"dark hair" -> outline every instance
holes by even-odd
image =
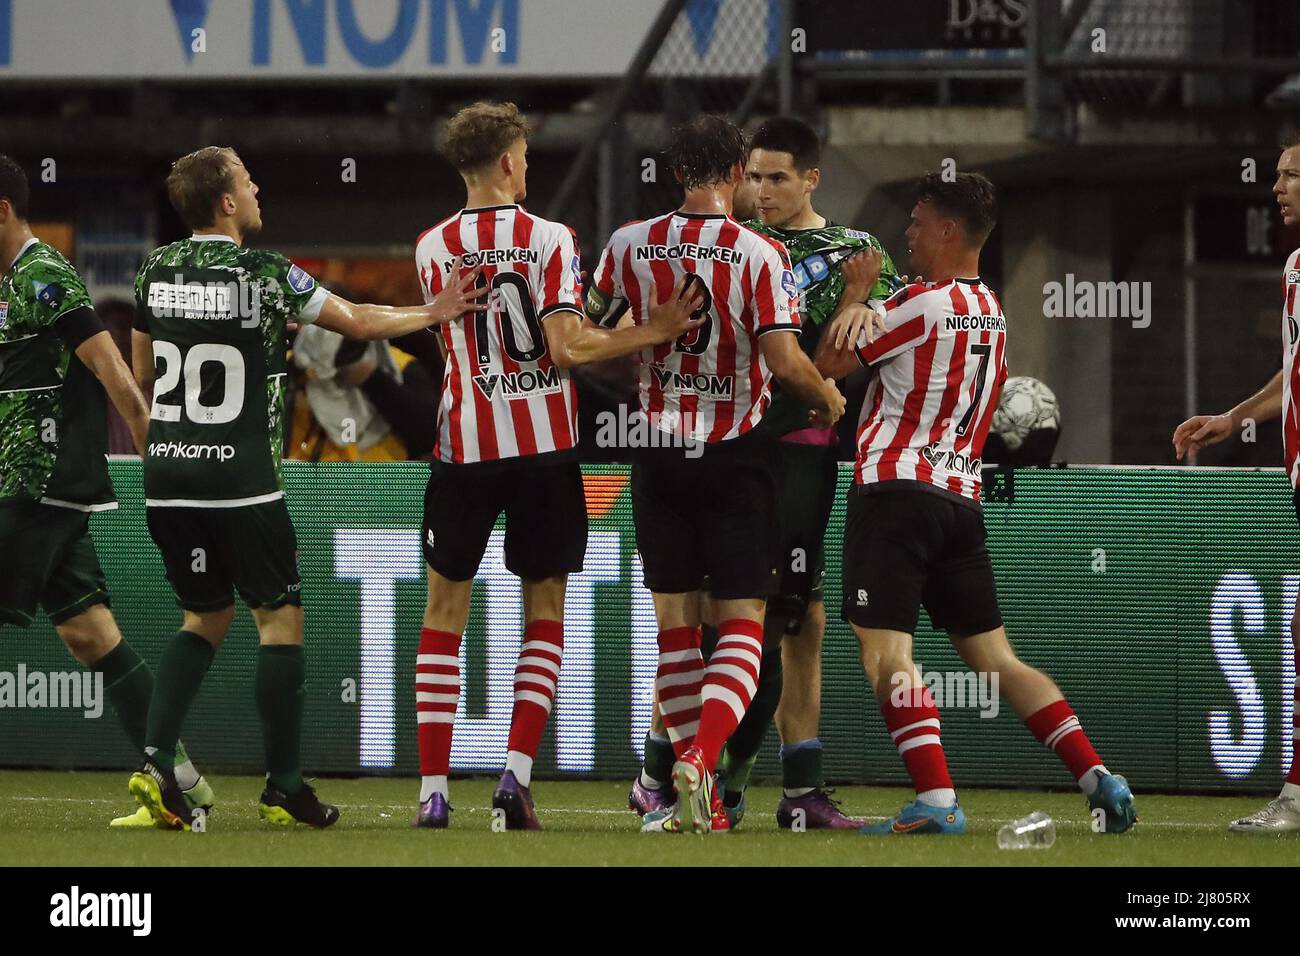
[[[801,173],[820,165],[822,143],[816,131],[804,121],[794,117],[778,116],[763,123],[754,133],[750,142],[750,149],[761,149],[792,154],[794,168]]]
[[[930,172],[919,180],[916,197],[918,202],[931,203],[937,211],[960,222],[964,233],[970,243],[976,246],[982,245],[996,225],[997,207],[996,191],[990,180],[978,173],[958,172],[952,180],[937,172]]]
[[[666,154],[669,165],[677,174],[686,189],[698,188],[727,180],[735,164],[744,165],[748,153],[744,132],[721,115],[704,114],[673,130]]]
[[[171,204],[187,227],[194,229],[210,227],[215,224],[215,206],[222,196],[233,191],[235,187],[234,175],[230,161],[236,155],[231,147],[208,146],[195,151],[176,160],[166,181],[167,192]]]
[[[462,173],[481,169],[494,161],[504,153],[520,138],[527,138],[530,131],[527,121],[513,102],[495,104],[481,101],[459,110],[448,123],[444,133],[442,150],[447,159]]]
[[[1285,150],[1300,146],[1300,127],[1289,127],[1284,132],[1279,143],[1279,147],[1283,150]]]
[[[0,199],[8,200],[13,207],[19,219],[26,220],[28,215],[29,189],[28,182],[25,172],[15,161],[6,155],[0,154]]]

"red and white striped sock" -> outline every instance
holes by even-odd
[[[744,619],[731,619],[721,623],[718,628],[718,641],[705,670],[701,693],[702,705],[695,745],[700,749],[705,766],[710,772],[714,770],[722,749],[746,713],[756,690],[761,664],[763,641],[763,623]]]
[[[563,623],[555,620],[534,620],[526,625],[514,678],[514,702],[505,769],[514,773],[521,786],[531,786],[531,770],[552,705],[560,672],[563,648]]]
[[[459,651],[461,635],[425,628],[421,632],[416,663],[416,703],[419,759],[422,778],[420,799],[423,803],[436,792],[448,797],[447,779],[454,721],[460,689]]]
[[[882,700],[880,706],[887,727],[912,780],[919,800],[929,805],[949,807],[956,802],[955,790],[948,768],[941,740],[939,711],[930,690],[922,685],[906,696],[906,703],[899,704],[892,695]]]
[[[655,686],[658,703],[668,737],[678,758],[693,743],[699,723],[701,710],[700,692],[705,668],[700,648],[702,635],[698,627],[681,627],[660,631],[658,635],[659,652]]]
[[[1097,788],[1097,776],[1089,771],[1099,768],[1104,775],[1108,772],[1084,731],[1077,717],[1066,700],[1061,699],[1040,709],[1024,720],[1025,724],[1038,741],[1053,751],[1065,764],[1085,794],[1090,796]]]

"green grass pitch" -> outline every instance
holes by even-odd
[[[777,787],[752,787],[749,796],[750,813],[740,832],[714,837],[642,835],[637,817],[625,808],[627,785],[621,782],[538,781],[534,789],[545,833],[492,833],[490,807],[492,779],[453,780],[453,829],[436,832],[411,830],[416,782],[410,779],[322,779],[316,783],[322,797],[341,806],[343,818],[331,831],[285,830],[264,825],[257,817],[258,777],[212,777],[219,801],[204,834],[108,829],[109,818],[134,809],[126,790],[127,773],[0,771],[0,862],[9,865],[123,866],[208,865],[773,865],[1095,865],[1114,866],[1189,865],[1296,865],[1300,860],[1300,833],[1268,837],[1231,834],[1225,823],[1264,804],[1265,798],[1138,795],[1139,823],[1134,832],[1116,837],[1090,833],[1085,803],[1077,793],[967,790],[960,795],[970,818],[970,831],[961,838],[919,837],[866,838],[855,833],[779,832],[772,816],[779,794]],[[1049,812],[1058,824],[1057,844],[1046,851],[999,851],[995,836],[999,825],[1037,809]],[[899,788],[849,787],[838,791],[847,812],[876,819],[896,810],[911,793]]]

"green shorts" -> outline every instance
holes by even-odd
[[[162,555],[166,574],[182,608],[198,613],[222,610],[233,605],[235,590],[250,608],[274,609],[285,605],[301,605],[301,585],[297,562],[296,536],[283,499],[233,508],[147,507],[147,526]]]
[[[54,625],[62,624],[97,604],[110,605],[106,582],[89,531],[89,513],[30,501],[11,501],[0,503],[0,551],[4,556],[5,567],[0,576],[0,622],[25,627],[34,622],[39,605]]]

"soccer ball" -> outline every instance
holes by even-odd
[[[1049,461],[1060,431],[1060,410],[1056,396],[1044,383],[1031,377],[1017,376],[1007,379],[992,421],[991,432],[1002,441],[1008,452],[1030,451],[1028,445],[1040,450],[1046,448]]]

